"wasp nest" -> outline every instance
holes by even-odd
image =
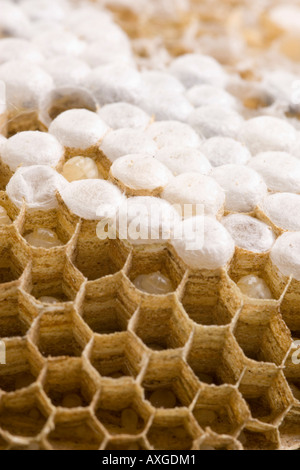
[[[0,0],[0,423],[0,449],[141,450],[292,450],[300,448],[300,370],[298,348],[300,337],[300,147],[299,36],[300,6],[298,2],[258,1],[141,0],[78,2],[74,0]]]

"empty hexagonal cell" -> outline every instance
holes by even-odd
[[[25,285],[26,292],[27,292],[33,297],[43,303],[62,303],[74,301],[76,295],[79,290],[81,285],[84,280],[71,263],[66,258],[64,267],[48,274],[41,273],[33,270]]]
[[[291,447],[295,448],[299,445],[300,437],[299,439],[300,433],[300,407],[298,406],[292,408],[287,415],[283,421],[279,429],[280,434],[281,438],[281,442],[284,447]]]
[[[143,438],[136,439],[136,438],[121,437],[116,437],[114,438],[110,438],[108,442],[105,447],[105,450],[111,451],[126,450],[131,451],[144,450],[148,450],[149,448],[147,444]]]
[[[264,423],[276,424],[281,418],[293,401],[293,397],[282,372],[270,365],[261,363],[246,370],[242,378],[239,389],[247,403],[251,412],[253,418]]]
[[[233,387],[225,386],[221,387],[209,386],[204,386],[201,390],[193,409],[193,413],[197,421],[202,429],[211,428],[215,433],[233,435],[247,422],[250,417],[250,414],[247,406],[240,394]]]
[[[142,385],[145,393],[145,397],[153,407],[159,409],[163,408],[168,409],[180,407],[189,407],[196,395],[199,385],[197,380],[193,373],[182,359],[178,357],[167,357],[153,356],[150,360],[147,368],[143,377]]]
[[[136,284],[139,291],[147,294],[162,295],[162,291],[166,295],[176,291],[182,280],[184,275],[184,271],[179,266],[168,250],[169,249],[157,250],[159,251],[138,250],[134,251],[130,262],[128,276],[132,283]],[[140,283],[142,282],[137,283],[141,278],[139,276],[152,275],[155,274],[164,276],[165,284],[161,290],[159,283],[156,288],[155,283],[151,283],[151,291],[148,290],[147,282]]]
[[[243,350],[246,356],[251,359],[260,362],[273,362],[277,365],[281,365],[285,358],[291,346],[291,338],[289,330],[279,314],[273,316],[271,315],[264,314],[259,310],[251,314],[242,312],[234,330],[234,334],[240,346]]]
[[[98,450],[103,442],[104,436],[103,431],[95,419],[90,414],[88,411],[83,410],[76,413],[62,412],[57,412],[54,419],[54,428],[48,436],[48,441],[54,450]]]
[[[244,356],[235,339],[228,328],[220,327],[210,327],[198,326],[194,333],[193,340],[190,346],[187,358],[188,363],[201,382],[209,384],[221,385],[224,384],[236,384],[239,379],[244,368]]]
[[[26,334],[30,327],[30,319],[27,315],[26,311],[22,308],[21,298],[20,294],[16,291],[11,291],[11,295],[6,296],[0,300],[0,339],[3,338],[22,337]]]
[[[172,413],[162,416],[155,416],[152,424],[147,433],[147,438],[149,442],[155,450],[189,450],[192,448],[194,440],[199,437],[200,431],[190,414],[187,410],[184,410],[180,413]]]
[[[124,332],[122,333],[116,333],[112,335],[94,337],[93,344],[89,354],[89,358],[91,363],[101,376],[115,379],[119,379],[125,377],[129,377],[136,378],[140,372],[145,359],[144,349],[134,336],[128,332]]]
[[[122,277],[120,276],[116,282],[111,282],[110,279],[104,279],[100,284],[89,283],[86,285],[85,296],[80,312],[83,319],[93,332],[99,334],[111,334],[127,330],[128,323],[136,307],[128,300],[122,284]]]
[[[206,277],[205,275],[189,276],[183,293],[182,300],[183,305],[190,318],[196,323],[202,325],[229,325],[241,306],[242,302],[235,284],[224,272],[220,277]]]
[[[82,359],[76,358],[68,358],[63,362],[59,360],[48,362],[46,375],[43,379],[43,386],[46,393],[55,407],[69,408],[69,409],[89,406],[97,390],[97,386],[94,381],[88,370],[84,365]],[[66,375],[66,369],[68,372]]]
[[[45,397],[41,391],[35,390],[36,391],[26,390],[16,397],[9,395],[3,396],[0,405],[0,426],[4,431],[8,431],[11,435],[26,437],[33,437],[38,435],[43,429],[51,412]]]
[[[149,348],[155,351],[166,350],[170,349],[183,348],[188,340],[192,330],[192,324],[187,317],[184,310],[178,302],[174,300],[174,304],[172,308],[156,308],[153,304],[153,308],[141,307],[135,319],[134,327],[134,331]]]
[[[14,339],[6,342],[6,363],[5,367],[0,367],[0,390],[7,392],[14,392],[30,386],[35,382],[41,370],[34,350],[30,349],[27,343],[19,339]]]
[[[128,256],[128,252],[120,242],[116,240],[110,240],[102,241],[98,239],[96,240],[79,240],[76,251],[74,255],[74,263],[79,270],[90,282],[107,276],[115,274],[124,268]]]
[[[243,446],[244,450],[248,451],[253,450],[264,450],[262,451],[271,450],[278,450],[280,446],[278,432],[276,429],[264,428],[263,427],[260,429],[255,426],[248,425],[241,433],[238,438]]]
[[[95,407],[95,411],[97,418],[106,429],[112,435],[122,434],[127,435],[137,435],[142,433],[151,415],[151,409],[147,403],[143,400],[142,390],[134,384],[126,382],[120,387],[113,387],[109,384],[103,384],[101,388],[100,395]]]
[[[77,357],[81,356],[83,350],[90,339],[90,333],[80,317],[74,312],[62,314],[50,313],[48,314],[44,314],[38,321],[32,334],[32,340],[37,346],[41,354],[46,358],[53,357]]]
[[[19,280],[22,273],[23,273],[24,267],[19,259],[9,247],[5,246],[0,246],[0,284],[4,284]]]

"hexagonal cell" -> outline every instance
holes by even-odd
[[[83,319],[93,332],[99,334],[113,334],[117,332],[126,331],[130,319],[135,310],[135,306],[128,300],[122,282],[122,275],[112,283],[110,279],[106,278],[96,285],[93,283],[87,283],[85,290],[85,296],[81,306],[80,312]]]
[[[174,415],[173,411],[166,415],[160,416],[159,414],[155,416],[152,424],[147,433],[147,438],[150,444],[153,446],[154,450],[192,450],[194,440],[198,438],[201,433],[190,413],[186,410],[182,410]]]
[[[128,332],[121,333],[116,333],[112,335],[94,337],[92,346],[89,355],[90,362],[102,377],[106,377],[114,379],[120,379],[126,377],[136,378],[140,372],[145,359],[144,353],[145,353],[144,349],[134,335]]]
[[[216,433],[219,434],[235,435],[250,418],[250,413],[248,407],[239,393],[233,387],[225,386],[220,387],[210,386],[204,386],[201,390],[193,409],[193,413],[197,421],[202,429],[209,428]]]
[[[289,330],[279,314],[268,318],[268,315],[263,315],[261,311],[252,314],[244,314],[243,310],[235,327],[234,334],[240,346],[243,350],[246,356],[251,359],[260,362],[274,362],[277,366],[281,365],[290,349],[291,343],[291,338]]]
[[[291,447],[295,448],[299,447],[300,437],[300,407],[298,406],[292,408],[287,415],[283,421],[279,429],[281,440],[282,445],[287,448],[291,448]]]
[[[190,275],[184,289],[182,300],[183,305],[188,315],[195,323],[208,326],[215,325],[229,325],[236,314],[241,307],[242,303],[237,287],[227,275],[223,271],[220,277],[206,276],[204,274]]]
[[[269,364],[260,363],[247,368],[242,378],[239,388],[250,409],[253,418],[262,422],[276,425],[293,402],[293,397],[291,392],[282,372],[278,370],[275,366],[273,367]]]
[[[193,339],[191,343],[187,357],[187,362],[201,382],[209,384],[221,385],[224,384],[236,384],[239,379],[244,368],[244,356],[230,330],[226,327],[211,327],[197,326],[194,333]]]
[[[49,279],[53,273],[54,277],[59,270],[63,270],[66,260],[66,255],[67,249],[72,247],[75,242],[76,237],[74,233],[72,238],[66,234],[57,220],[57,211],[54,209],[48,212],[42,211],[28,211],[23,208],[16,222],[17,231],[13,235],[12,250],[25,266],[32,259],[32,267],[33,273],[37,273],[41,278],[45,277]],[[34,232],[37,229],[49,229],[58,237],[57,246],[49,248],[38,247],[34,246],[24,238]]]
[[[141,306],[135,320],[133,327],[134,331],[141,339],[147,347],[155,351],[183,348],[188,340],[193,329],[192,324],[187,317],[184,310],[176,299],[174,301],[173,307],[169,308],[149,308]]]
[[[236,283],[244,276],[255,275],[263,279],[269,288],[272,294],[272,300],[264,301],[264,303],[274,308],[278,303],[287,288],[287,281],[284,280],[282,276],[277,273],[272,265],[268,254],[258,255],[258,262],[256,263],[251,261],[246,256],[246,263],[243,262],[243,258],[238,252],[230,266],[229,273],[230,278]],[[258,299],[253,299],[246,296],[243,296],[244,303],[249,303],[250,307],[256,304],[260,307],[263,303]]]
[[[232,437],[219,435],[211,431],[209,431],[201,438],[196,446],[197,450],[204,451],[233,451],[242,450],[242,445]]]
[[[151,415],[151,409],[147,403],[143,400],[142,390],[133,383],[122,383],[122,387],[112,387],[111,384],[103,384],[101,388],[100,395],[95,407],[95,413],[98,419],[111,435],[116,435],[120,434],[129,435],[137,435],[143,432]]]
[[[0,390],[10,393],[30,386],[35,382],[41,370],[39,363],[34,351],[28,347],[28,343],[23,340],[17,339],[6,341],[6,363],[5,367],[0,367]]]
[[[3,396],[0,405],[0,427],[4,430],[15,436],[30,437],[34,437],[40,434],[46,423],[51,412],[51,408],[49,408],[45,395],[37,389],[34,390],[28,389],[16,395],[11,394]]]
[[[26,207],[21,213],[17,224],[19,232],[26,244],[28,244],[31,248],[35,248],[24,239],[29,234],[38,229],[47,229],[52,231],[57,237],[60,243],[61,244],[66,245],[70,241],[71,237],[70,235],[66,233],[61,224],[60,220],[57,216],[57,212],[54,210],[47,211],[46,214],[39,211],[30,210]],[[75,229],[73,233],[75,233]]]
[[[83,363],[82,359],[76,358],[69,358],[63,361],[55,360],[48,362],[45,376],[43,379],[43,386],[46,393],[55,407],[61,407],[70,409],[75,408],[85,407],[89,406],[97,390],[97,386],[89,372]],[[66,370],[68,371],[66,376]]]
[[[73,302],[84,280],[67,258],[65,258],[64,267],[48,274],[38,272],[33,270],[24,287],[25,290],[33,297],[37,300],[43,297],[51,297],[56,299],[57,303]]]
[[[262,428],[264,427],[258,428],[257,426],[253,426],[252,427],[250,423],[241,433],[238,438],[243,446],[244,450],[248,451],[257,450],[264,450],[262,451],[271,450],[279,450],[280,446],[278,431],[275,429],[270,427]]]
[[[170,282],[174,292],[177,289],[183,279],[184,271],[179,266],[167,248],[156,251],[146,250],[134,250],[129,267],[128,277],[133,284],[138,276],[156,273],[158,272],[164,275]]]
[[[54,428],[48,436],[48,441],[54,450],[98,450],[103,442],[104,436],[103,430],[87,410],[82,410],[75,413],[74,411],[69,412],[57,411],[54,420]]]
[[[126,263],[129,253],[121,243],[117,240],[108,240],[102,241],[98,239],[94,240],[81,240],[79,239],[76,250],[73,257],[73,261],[78,270],[90,281],[92,281],[103,278],[103,277],[113,275],[122,270]]]
[[[153,356],[150,360],[144,375],[142,383],[145,393],[145,398],[150,402],[152,406],[158,409],[164,408],[168,409],[172,408],[189,407],[195,397],[199,387],[198,381],[190,369],[180,357],[172,356],[168,357],[164,356]]]
[[[27,312],[23,310],[22,305],[20,293],[13,289],[10,293],[11,295],[4,296],[4,295],[0,297],[0,339],[5,338],[22,337],[26,334],[30,327],[30,319],[27,315]]]
[[[107,451],[114,451],[125,450],[130,451],[145,450],[149,450],[149,447],[143,438],[136,439],[136,438],[121,437],[116,437],[114,438],[110,438],[108,442],[105,447],[106,452]]]
[[[84,348],[90,339],[90,332],[80,317],[74,312],[67,312],[63,315],[50,312],[43,315],[38,321],[32,334],[32,340],[37,346],[41,354],[46,358],[57,357],[80,357]]]
[[[10,247],[6,246],[0,246],[0,284],[5,284],[14,282],[19,280],[23,272],[25,266],[21,264],[20,258],[16,256]]]

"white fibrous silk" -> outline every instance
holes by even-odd
[[[222,137],[218,136],[210,138],[203,142],[201,146],[201,150],[208,159],[212,166],[216,167],[229,164],[245,165],[250,161],[251,155],[247,147],[243,145],[237,141],[231,138],[227,137]]]
[[[157,152],[156,157],[159,161],[165,165],[173,172],[174,176],[177,176],[183,173],[192,172],[200,173],[206,175],[210,174],[212,170],[212,167],[208,160],[205,156],[200,150],[191,148],[174,146],[166,146],[161,149]]]
[[[289,231],[300,231],[300,195],[291,193],[278,193],[266,196],[261,202],[260,207],[274,225],[284,230]]]
[[[125,186],[134,190],[146,190],[153,191],[160,188],[164,188],[174,177],[168,168],[153,157],[142,154],[134,154],[132,155],[127,155],[116,160],[111,167],[110,174],[122,184]]]
[[[285,152],[265,152],[259,154],[249,162],[249,167],[259,173],[263,178],[269,189],[276,192],[283,192],[300,193],[300,160]]]
[[[72,109],[61,114],[50,124],[49,132],[56,137],[59,142],[65,147],[81,149],[86,149],[95,145],[101,141],[109,129],[108,127],[97,114],[85,109]]]
[[[218,136],[236,138],[243,121],[242,116],[232,109],[218,105],[210,105],[198,108],[193,111],[189,117],[188,122],[202,138],[206,138],[207,139]]]
[[[300,232],[296,232],[292,233],[285,233],[278,238],[272,250],[271,255],[271,259],[273,263],[279,270],[282,274],[288,277],[293,276],[296,280],[300,281]]]
[[[226,74],[218,62],[210,57],[197,54],[187,54],[175,59],[171,64],[169,70],[172,74],[182,82],[186,88],[190,88],[196,85],[205,84],[211,84],[222,87],[226,84],[227,79]]]
[[[199,148],[201,141],[198,135],[191,127],[186,124],[174,121],[161,121],[152,124],[148,129],[147,133],[157,144],[159,148],[172,145],[184,146],[194,148]]]
[[[215,180],[211,177],[195,173],[184,173],[174,178],[173,178],[165,188],[162,194],[162,198],[173,204],[178,205],[184,212],[187,208],[191,210],[186,213],[188,217],[195,215],[199,212],[206,215],[216,216],[224,211],[225,195],[223,190]]]
[[[1,160],[5,163],[14,171],[20,166],[45,165],[53,167],[57,166],[59,162],[63,159],[64,153],[64,149],[55,137],[49,134],[36,131],[27,131],[15,135],[6,141],[1,148]]]
[[[169,240],[172,236],[176,227],[181,221],[181,217],[175,208],[166,201],[159,198],[148,196],[140,196],[127,199],[120,207],[118,215],[118,223],[119,235],[121,239],[129,240],[133,245],[146,244],[152,244],[163,243]]]
[[[57,210],[62,198],[69,211],[81,219],[97,222],[98,227],[108,219],[117,222],[118,235],[138,251],[171,248],[169,243],[190,269],[217,269],[229,266],[229,275],[235,268],[238,255],[272,262],[282,275],[300,280],[299,240],[300,226],[300,93],[299,77],[300,49],[299,30],[300,8],[293,2],[247,2],[247,7],[232,10],[224,23],[227,5],[216,18],[206,0],[192,12],[192,0],[107,0],[100,2],[64,0],[0,0],[0,187],[3,206],[0,210],[0,226],[11,225],[14,221],[6,196],[19,208],[25,203],[29,210]],[[244,295],[254,299],[270,300],[274,297],[264,273],[254,272],[249,271],[235,281]],[[142,274],[139,282],[158,292],[165,281],[158,266],[152,273]],[[40,232],[29,235],[34,244],[47,244]]]
[[[226,195],[225,209],[228,211],[237,212],[252,212],[267,194],[267,187],[262,177],[258,173],[251,169],[241,165],[230,165],[220,166],[214,169],[212,175],[213,177],[224,190]]]
[[[64,177],[48,166],[34,165],[29,167],[19,168],[9,182],[6,189],[8,196],[17,207],[21,207],[24,201],[30,209],[43,210],[45,211],[53,209],[57,207],[57,200],[56,195],[57,191],[60,191],[68,184]]]
[[[237,247],[256,253],[263,253],[269,251],[272,247],[276,239],[274,234],[271,228],[263,222],[244,214],[234,214],[223,218],[222,223],[231,235]]]
[[[4,81],[6,85],[6,90],[7,104],[9,109],[14,109],[23,108],[32,110],[36,110],[42,97],[52,89],[54,85],[52,77],[41,67],[34,63],[28,62],[24,60],[13,60],[3,63],[0,67],[0,80]]]
[[[62,198],[65,203],[71,212],[80,217],[87,220],[99,220],[103,218],[109,218],[114,217],[119,207],[123,202],[124,198],[121,192],[117,187],[106,181],[94,179],[85,179],[87,180],[75,181],[64,186],[60,192]]]
[[[106,122],[110,128],[114,130],[126,128],[139,129],[144,130],[150,124],[151,118],[147,113],[138,107],[124,102],[114,103],[103,106],[99,111],[98,114],[102,120]]]
[[[179,225],[172,241],[172,245],[179,256],[190,268],[197,270],[205,269],[214,270],[226,266],[233,256],[235,247],[234,242],[227,230],[217,221],[210,217],[197,216],[186,220]]]
[[[129,154],[143,153],[147,155],[155,155],[158,149],[156,143],[145,133],[138,129],[124,128],[125,129],[120,129],[110,132],[106,135],[101,143],[100,148],[106,157],[112,162],[113,162],[119,158]]]
[[[269,116],[262,116],[246,121],[241,127],[239,133],[239,138],[248,148],[253,155],[257,155],[259,153],[273,151],[289,152],[296,140],[297,135],[295,129],[288,123],[282,119]]]

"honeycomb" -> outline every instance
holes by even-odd
[[[0,368],[0,421],[1,449],[96,449],[123,450],[127,449],[200,450],[204,446],[210,446],[220,450],[295,449],[299,448],[300,418],[300,403],[293,395],[290,385],[299,383],[299,366],[292,363],[293,341],[300,336],[299,285],[291,279],[284,283],[270,267],[268,255],[259,260],[249,259],[249,254],[237,252],[228,270],[198,272],[187,269],[168,245],[149,250],[143,246],[129,248],[122,240],[100,241],[96,235],[96,222],[81,220],[72,214],[59,197],[59,209],[42,218],[42,226],[53,229],[66,244],[61,247],[49,249],[31,247],[24,238],[25,233],[41,225],[40,213],[29,211],[25,204],[19,211],[2,191],[1,202],[14,222],[1,228],[0,336],[6,341],[7,365]],[[234,281],[242,274],[252,271],[254,262],[257,270],[267,280],[275,296],[275,300],[263,301],[242,297]],[[137,290],[132,282],[135,276],[159,270],[172,280],[174,292],[163,296],[150,295]],[[161,389],[172,390],[177,399],[173,409],[155,408],[148,399],[152,392]],[[121,411],[132,408],[138,416],[138,424],[130,435],[122,429]],[[63,407],[63,396],[72,393],[81,397],[81,406],[71,410]],[[53,296],[60,300],[55,306],[38,301],[41,296]]]
[[[30,209],[25,202],[20,209],[12,203],[5,192],[7,176],[3,169],[1,177],[0,205],[5,208],[13,224],[0,227],[0,338],[6,346],[6,365],[0,365],[0,450],[207,450],[300,450],[300,402],[294,394],[294,385],[300,387],[300,365],[293,362],[294,342],[300,339],[300,282],[283,276],[274,268],[269,253],[256,254],[236,247],[234,257],[228,266],[217,270],[192,270],[186,266],[169,243],[147,246],[136,246],[119,239],[101,241],[97,236],[97,221],[82,219],[71,212],[57,192],[58,208],[44,212]],[[173,292],[167,295],[155,296],[138,291],[133,282],[137,275],[156,272],[164,273],[172,282]],[[236,283],[243,276],[256,273],[266,281],[275,299],[267,301],[252,299],[242,295]],[[52,249],[36,248],[29,245],[24,237],[31,231],[40,227],[52,229],[64,244]],[[150,396],[158,390],[171,390],[176,398],[175,406],[164,409],[154,406]],[[112,8],[120,22],[129,33],[138,20],[126,10]],[[124,427],[123,417],[126,410],[133,410],[137,418],[134,428]],[[166,43],[173,54],[178,55],[186,50],[170,35]],[[103,172],[103,154],[93,147],[85,153],[94,159]],[[80,406],[64,407],[65,397],[74,394],[79,400]],[[39,301],[42,296],[52,296],[60,300],[54,305]],[[22,121],[22,129],[30,130],[33,122],[27,115]],[[252,215],[271,224],[259,207]],[[9,132],[13,135],[21,124],[14,120]],[[77,151],[66,149],[65,160],[77,155]]]

